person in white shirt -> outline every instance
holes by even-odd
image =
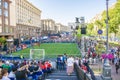
[[[77,56],[75,59],[75,62],[78,66],[79,64],[79,58]]]
[[[67,74],[70,75],[71,75],[74,69],[74,62],[75,62],[73,57],[71,55],[67,60]]]
[[[16,80],[15,72],[17,71],[17,68],[13,68],[11,72],[9,73],[8,77],[10,78],[14,78],[14,80]]]

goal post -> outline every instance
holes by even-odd
[[[39,59],[44,60],[45,58],[45,50],[43,49],[30,49],[30,59],[36,59],[41,60]]]

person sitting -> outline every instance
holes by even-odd
[[[7,69],[9,73],[11,69],[11,67],[9,65],[9,61],[7,61],[3,63],[2,67],[3,69]]]
[[[45,62],[46,70],[47,68],[47,73],[51,73],[51,67],[52,67],[49,61],[48,60]]]
[[[3,69],[1,72],[2,76],[2,79],[0,80],[10,80],[8,77],[8,70],[7,69]]]
[[[11,72],[10,72],[8,76],[11,80],[11,78],[15,80],[16,80],[15,72],[17,71],[17,68],[13,67]]]
[[[33,62],[31,62],[28,68],[28,76],[32,76],[34,71],[34,67]]]
[[[15,72],[16,78],[16,80],[26,80],[27,78],[27,70],[26,69],[27,65],[21,67]]]
[[[86,71],[87,73],[87,67],[83,64],[82,63],[81,67],[85,73]]]

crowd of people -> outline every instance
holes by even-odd
[[[120,47],[110,47],[110,49],[111,53],[115,56],[114,57],[111,61],[110,59],[110,64],[115,65],[116,70],[116,74],[118,74],[118,71],[120,67],[120,55],[119,57],[120,51]]]
[[[74,65],[77,64],[77,66],[80,66],[78,67],[82,69],[84,73],[89,74],[90,74],[91,78],[94,80],[95,78],[94,74],[90,67],[89,66],[89,59],[88,58],[84,58],[82,59],[78,57],[70,56],[72,55],[69,56],[65,54],[63,55],[58,55],[56,63],[57,63],[57,69],[61,71],[64,70],[66,70],[66,74],[68,75],[72,75],[72,74],[74,71]]]
[[[75,60],[73,56],[68,56],[65,54],[63,55],[58,55],[56,63],[57,63],[57,69],[61,71],[64,70],[66,70],[67,75],[71,75],[74,71],[74,66]],[[76,62],[77,62],[77,61],[76,60]]]
[[[1,60],[0,63],[0,80],[44,80],[45,76],[53,71],[52,65],[50,61],[46,60],[47,61],[39,61],[31,60],[33,61],[25,60],[17,61]]]
[[[116,73],[117,75],[120,68],[120,46],[113,46],[109,44],[109,48],[108,52],[110,52],[108,54],[104,53],[101,53],[100,55],[96,53],[96,52],[95,46],[100,43],[96,41],[98,40],[85,39],[86,43],[85,41],[85,44],[88,43],[87,46],[88,47],[87,52],[87,56],[89,59],[89,63],[96,63],[97,62],[96,59],[101,60],[102,63],[104,64],[106,60],[106,57],[109,61],[110,65],[114,65],[115,67]],[[103,56],[101,55],[106,54],[106,56],[104,59]],[[104,47],[106,47],[106,44],[101,45]]]

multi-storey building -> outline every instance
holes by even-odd
[[[71,31],[71,27],[67,26],[66,27],[65,25],[63,30],[66,32],[70,32]]]
[[[67,26],[63,25],[60,23],[56,23],[57,30],[55,31],[60,32],[69,32],[71,28]]]
[[[12,3],[11,0],[0,0],[0,37],[3,36],[7,38],[10,38],[14,36],[14,32],[16,24],[15,18],[14,14],[15,16],[15,3]]]
[[[42,32],[43,34],[54,33],[56,33],[56,30],[55,21],[51,19],[43,19],[41,20]]]
[[[33,5],[27,0],[0,0],[0,36],[5,36],[6,38],[10,37],[17,38],[21,38],[23,36],[34,36],[38,33],[40,32],[40,28],[41,24],[40,19],[41,21],[41,11]]]
[[[56,23],[57,31],[57,32],[61,32],[61,28],[62,24],[60,23]]]
[[[15,13],[16,11],[16,30],[15,34],[16,32],[16,37],[19,38],[26,36],[30,37],[33,36],[38,35],[36,34],[40,33],[40,29],[41,23],[40,21],[41,17],[41,11],[32,4],[27,0],[15,0],[15,5],[16,9]]]

